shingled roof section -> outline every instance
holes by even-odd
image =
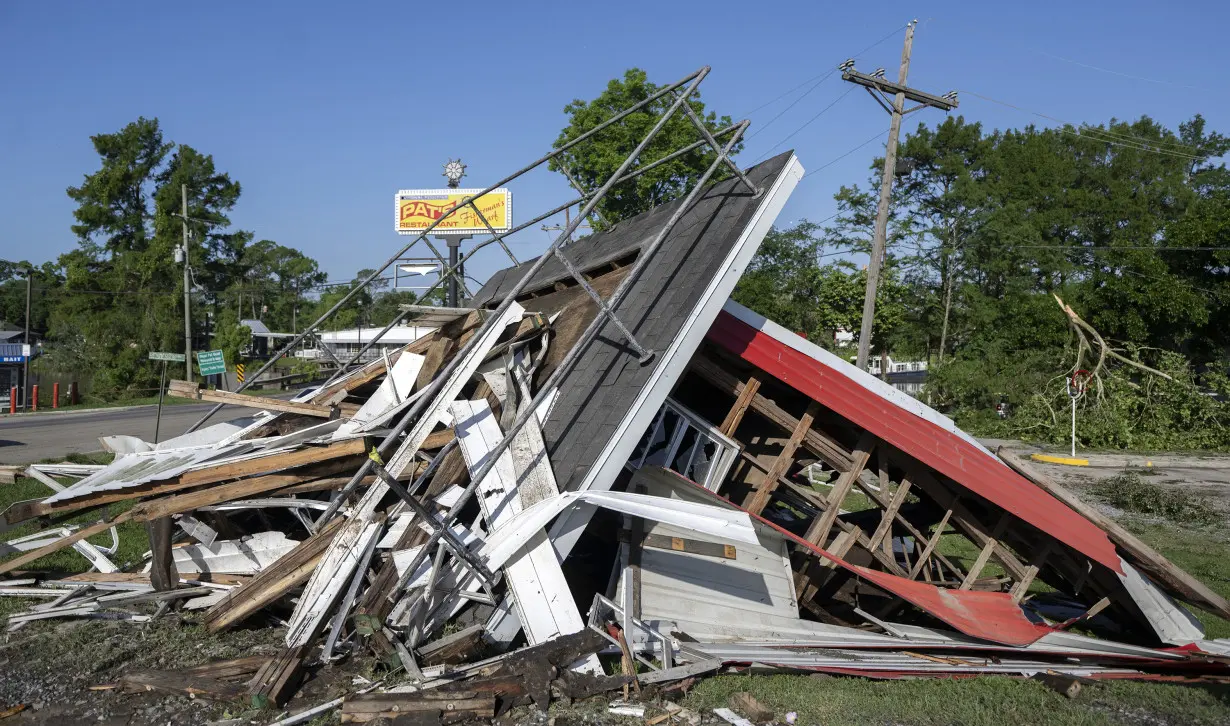
[[[574,490],[583,486],[610,487],[611,481],[583,484],[598,458],[618,457],[621,453],[610,447],[635,409],[658,409],[678,373],[638,404],[656,371],[682,369],[712,322],[801,174],[801,167],[789,151],[747,170],[748,177],[765,191],[755,196],[738,179],[711,184],[671,231],[615,312],[643,345],[657,353],[651,362],[642,365],[609,321],[596,338],[581,351],[581,358],[560,384],[558,394],[542,429],[560,490]],[[624,221],[612,228],[569,244],[567,252],[582,269],[622,257],[652,242],[679,205],[678,200]],[[475,298],[492,302],[523,275],[524,265],[497,273]],[[567,276],[554,259],[526,290],[532,290]],[[677,338],[697,325],[702,331],[693,343],[670,350]],[[620,441],[619,451],[634,445],[639,429],[628,441]]]

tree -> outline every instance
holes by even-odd
[[[594,191],[607,181],[652,128],[675,99],[674,93],[666,95],[551,160],[549,169],[569,173],[586,193]],[[684,194],[698,181],[716,156],[711,149],[701,147],[630,181],[614,186],[598,206],[601,217],[599,226],[612,224],[641,213]],[[638,68],[626,70],[623,79],[612,79],[604,91],[591,101],[575,100],[565,107],[569,122],[556,139],[554,147],[559,148],[657,92],[661,87],[649,81],[646,72]],[[645,166],[703,137],[682,109],[676,112],[640,155],[639,166]],[[731,124],[731,117],[706,113],[698,91],[687,102],[709,130],[715,132]],[[711,180],[720,180],[730,175],[729,169],[721,165]],[[742,149],[741,142],[731,152]]]
[[[239,277],[235,264],[250,235],[245,232],[228,232],[228,213],[240,195],[240,186],[215,168],[213,158],[187,146],[165,142],[157,120],[140,118],[116,133],[91,137],[101,162],[100,168],[66,193],[77,203],[74,229],[80,246],[58,260],[65,276],[64,292],[51,315],[49,332],[61,357],[74,368],[93,371],[95,387],[107,395],[156,386],[157,374],[146,354],[152,350],[176,350],[183,346],[182,269],[173,261],[173,251],[182,241],[181,184],[188,186],[188,214],[193,235],[189,260],[198,286],[217,285]],[[194,314],[202,317],[209,292],[199,295]]]
[[[223,351],[225,359],[228,364],[233,365],[241,360],[241,353],[250,344],[252,330],[247,326],[241,324],[237,315],[230,307],[223,307],[219,313],[215,326],[212,344],[215,349]]]

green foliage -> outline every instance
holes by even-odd
[[[1111,369],[1102,379],[1100,393],[1096,388],[1078,401],[1077,440],[1082,447],[1148,450],[1230,450],[1230,405],[1211,395],[1230,391],[1226,376],[1218,373],[1206,373],[1201,387],[1194,372],[1183,357],[1176,353],[1162,351],[1150,363],[1173,378],[1168,380],[1123,366]],[[1027,396],[1011,418],[1001,424],[997,433],[1063,445],[1070,441],[1070,400],[1066,394],[1065,370],[1060,363],[1047,369],[1047,381],[1034,376],[1037,383],[1033,393]],[[948,382],[957,376],[944,368],[941,380]],[[966,426],[971,421],[959,415],[958,420]]]
[[[1208,525],[1220,522],[1222,517],[1208,500],[1185,492],[1163,487],[1142,479],[1137,472],[1125,471],[1117,475],[1100,480],[1090,489],[1091,493],[1125,512],[1163,517],[1177,524],[1196,525]]]
[[[553,171],[567,171],[587,193],[598,188],[613,175],[674,101],[674,94],[666,95],[582,142],[549,163]],[[609,225],[643,212],[682,195],[697,182],[716,156],[712,150],[702,147],[613,188],[598,206],[602,224]],[[646,72],[638,68],[626,70],[623,79],[612,79],[604,91],[591,101],[575,100],[565,107],[569,122],[553,145],[559,148],[657,92],[661,87],[649,81]],[[651,141],[639,157],[639,166],[644,166],[703,138],[681,108]],[[687,102],[709,130],[715,132],[731,124],[730,117],[706,113],[698,91]],[[730,175],[729,168],[719,167],[712,178],[717,181]]]
[[[237,316],[231,308],[227,307],[222,309],[216,322],[212,344],[214,348],[223,351],[225,360],[230,368],[241,361],[241,353],[249,344],[251,340],[251,329],[247,326],[240,324]]]

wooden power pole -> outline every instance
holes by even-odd
[[[931,107],[948,111],[957,107],[956,94],[952,92],[942,97],[909,88],[907,82],[914,30],[917,24],[917,19],[907,25],[897,83],[886,80],[882,69],[870,75],[854,70],[852,60],[842,65],[843,80],[863,86],[868,92],[891,116],[890,128],[887,142],[881,187],[870,258],[868,263],[865,300],[858,343],[857,366],[863,370],[867,368],[879,273],[885,253],[890,197],[895,170],[899,131],[903,116],[920,108]],[[910,109],[903,109],[906,98],[918,104]]]
[[[189,383],[193,381],[191,328],[190,309],[190,270],[189,245],[187,188],[185,184],[181,184],[181,188],[183,237],[183,275],[184,297],[183,302],[184,316],[186,379]]]

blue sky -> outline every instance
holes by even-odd
[[[307,252],[337,281],[384,260],[403,242],[392,230],[392,196],[398,188],[438,186],[445,158],[460,155],[469,166],[465,185],[483,187],[544,153],[565,122],[562,107],[575,97],[590,98],[628,67],[641,66],[657,82],[670,82],[705,64],[713,67],[701,94],[710,109],[739,118],[887,36],[858,59],[862,71],[884,66],[895,77],[904,23],[918,17],[910,84],[929,91],[968,90],[1075,123],[1149,115],[1170,126],[1202,112],[1213,129],[1230,133],[1221,55],[1230,6],[1223,2],[1014,3],[622,2],[614,3],[179,3],[0,2],[0,258],[43,262],[73,248],[72,204],[63,191],[98,166],[89,135],[117,130],[140,115],[159,118],[166,137],[210,154],[244,189],[231,218],[236,226]],[[794,148],[808,171],[827,164],[878,133],[879,138],[804,180],[778,222],[830,216],[837,187],[867,179],[870,160],[881,151],[888,118],[865,93],[850,93],[804,128],[803,124],[850,89],[835,74],[766,126],[808,87],[751,114],[751,138],[740,160],[746,166],[793,132],[778,149]],[[519,219],[565,201],[566,184],[544,168],[512,184]],[[1050,122],[965,94],[958,112],[993,129]],[[514,238],[513,250],[523,259],[539,254],[549,241],[546,232],[530,229]],[[469,272],[480,279],[507,262],[491,248]],[[943,113],[927,110],[909,117],[906,128],[939,121]]]

